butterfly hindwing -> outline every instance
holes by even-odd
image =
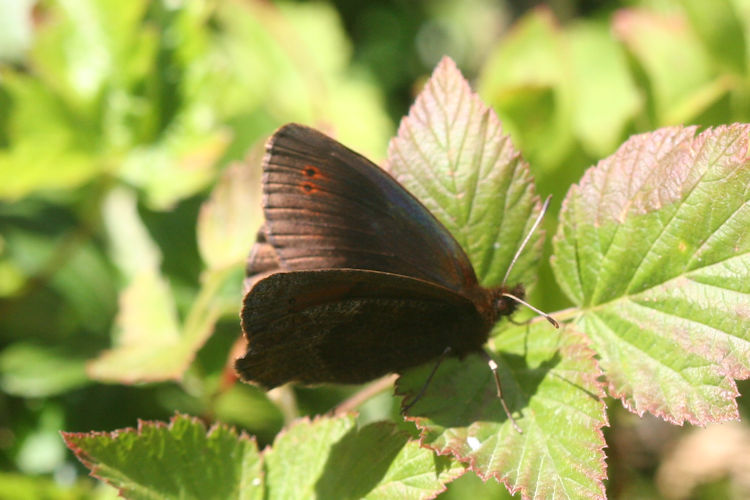
[[[429,361],[440,355],[449,344],[458,355],[479,349],[486,340],[489,327],[470,300],[448,289],[414,278],[373,271],[336,269],[276,273],[259,281],[245,297],[242,313],[242,323],[248,339],[248,351],[235,365],[242,377],[269,388],[291,381],[306,383],[359,383]]]

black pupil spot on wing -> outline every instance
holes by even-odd
[[[309,165],[304,168],[303,172],[305,176],[310,177],[314,177],[318,172],[318,170],[314,167]]]
[[[314,188],[312,184],[310,183],[304,183],[302,184],[302,188],[305,192],[309,193],[312,192]]]

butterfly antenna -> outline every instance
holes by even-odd
[[[559,328],[559,322],[551,316],[525,301],[518,297],[512,294],[504,292],[500,295],[510,298],[520,304],[525,306],[538,314],[543,317],[552,324],[555,328]]]
[[[505,285],[510,273],[521,254],[543,218],[548,208],[551,198],[550,194],[545,201],[538,216],[533,225],[516,252],[508,268],[501,284],[501,287]]]
[[[551,194],[545,200],[538,216],[527,235],[525,237],[515,254],[506,272],[501,285],[504,287],[511,271],[525,247],[541,222],[548,208],[551,198]],[[542,316],[552,324],[555,328],[559,328],[559,324],[556,320],[546,313],[533,306],[520,298],[510,293],[504,292],[502,296],[507,297],[528,308]]]
[[[498,365],[485,350],[481,350],[480,352],[488,363],[493,375],[497,392],[497,396],[500,400],[503,408],[510,422],[516,431],[521,435],[522,431],[513,417],[503,397],[500,379],[498,372]]]

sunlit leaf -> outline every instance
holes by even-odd
[[[676,13],[671,15],[661,14],[643,9],[629,9],[620,11],[614,17],[613,26],[615,32],[642,67],[649,81],[653,102],[655,120],[657,125],[666,125],[686,122],[694,118],[728,90],[721,81],[711,82],[713,78],[708,55],[685,18]]]
[[[89,375],[95,379],[131,382],[142,380],[158,380],[179,378],[184,370],[185,360],[178,349],[180,340],[178,320],[173,299],[168,285],[165,280],[154,272],[144,271],[136,275],[120,299],[120,309],[116,319],[117,339],[115,348],[102,354],[88,365]]]
[[[199,420],[184,416],[175,416],[168,425],[162,423],[139,421],[138,429],[126,429],[113,432],[63,433],[66,444],[91,471],[93,475],[116,487],[127,499],[228,499],[263,499],[263,477],[261,473],[262,461],[255,440],[222,425],[215,425],[208,431]]]
[[[488,57],[479,82],[479,93],[498,113],[516,145],[536,168],[551,169],[558,166],[574,145],[574,130],[571,124],[573,109],[573,89],[569,80],[565,78],[568,68],[564,65],[567,59],[564,34],[551,12],[546,9],[535,9],[522,18]]]
[[[201,110],[185,110],[184,114],[176,118],[176,122],[154,143],[134,148],[123,162],[120,174],[123,179],[143,189],[149,204],[154,208],[163,210],[171,207],[179,200],[194,193],[207,185],[215,176],[215,164],[224,152],[229,140],[228,130],[214,129],[213,121],[187,115],[198,114]]]
[[[574,129],[584,148],[593,155],[599,157],[604,154],[609,154],[618,146],[629,122],[644,105],[632,77],[628,71],[626,57],[620,45],[612,37],[610,27],[603,23],[597,24],[589,22],[572,25],[566,32],[567,45],[569,49],[570,72],[572,83],[571,88],[573,96],[571,116]]]
[[[89,147],[86,126],[70,116],[64,106],[48,88],[31,77],[4,71],[0,84],[12,103],[4,131],[10,143],[6,147],[0,148],[0,198],[17,199],[37,190],[64,189],[78,186],[106,170],[107,165],[96,162],[95,157]]]
[[[0,61],[5,62],[13,61],[17,62],[21,60],[30,43],[32,36],[31,10],[33,6],[33,0],[16,0],[12,1],[0,2]]]
[[[399,127],[399,134],[390,142],[387,169],[443,223],[467,253],[482,283],[486,286],[500,284],[513,257],[539,210],[538,198],[535,194],[528,167],[503,131],[496,115],[473,93],[453,62],[446,58],[439,65]],[[541,252],[541,234],[536,232],[510,276],[508,284],[533,282],[533,267]]]
[[[486,363],[477,356],[444,361],[425,394],[408,412],[422,430],[422,442],[442,454],[452,454],[484,478],[494,477],[506,483],[511,491],[524,491],[524,495],[545,497],[558,490],[571,497],[600,497],[604,475],[601,428],[606,422],[593,354],[575,331],[559,335],[546,323],[529,328],[504,329],[496,340],[496,356],[502,363],[501,378],[506,385],[506,397],[512,409],[521,413],[522,435],[511,426],[496,395],[494,379]],[[500,284],[511,260],[539,210],[527,166],[503,134],[496,116],[478,99],[450,60],[444,59],[429,80],[391,144],[389,168],[451,231],[470,256],[483,284]],[[513,272],[509,283],[530,283],[542,240],[537,232]],[[424,366],[408,372],[399,379],[397,392],[414,398],[427,379],[431,366]],[[566,466],[567,455],[588,457]],[[559,422],[565,421],[568,435],[560,435]]]
[[[145,0],[136,0],[125,2],[114,0],[69,0],[55,3],[46,10],[49,20],[37,34],[32,52],[37,71],[60,92],[62,98],[80,107],[81,111],[90,112],[94,101],[101,93],[109,82],[124,83],[133,67],[129,63],[133,54],[137,54],[149,33],[141,27],[141,19],[149,2]]]
[[[49,500],[118,500],[117,491],[105,485],[99,485],[95,486],[85,479],[78,481],[72,485],[64,485],[52,478],[46,479],[41,477],[8,472],[0,472],[0,488],[6,500],[44,499]]]
[[[732,0],[715,0],[711,2],[705,2],[701,0],[682,0],[681,3],[696,33],[710,52],[711,59],[722,69],[726,69],[737,74],[742,75],[746,73],[747,50],[744,31]]]
[[[203,423],[185,416],[177,416],[167,425],[140,421],[137,429],[126,429],[108,433],[62,433],[67,445],[95,476],[118,488],[129,499],[161,498],[170,499],[281,498],[285,499],[328,498],[354,498],[385,499],[397,496],[408,498],[432,498],[444,489],[444,484],[463,473],[464,468],[446,458],[437,458],[390,423],[382,422],[358,428],[352,416],[328,417],[298,421],[278,436],[271,447],[260,454],[254,440],[222,425],[214,425],[207,433]]]
[[[260,183],[261,163],[261,154],[255,154],[248,157],[247,161],[229,166],[225,171],[213,191],[209,200],[204,203],[199,214],[197,229],[198,244],[204,261],[210,270],[240,264],[244,262],[255,240],[256,232],[262,222]]]
[[[554,241],[555,251],[554,269],[560,285],[581,309],[576,323],[592,340],[608,380],[610,393],[639,415],[648,411],[676,424],[686,421],[698,424],[737,418],[737,390],[732,378],[750,377],[750,306],[748,302],[750,258],[750,169],[748,159],[749,125],[733,125],[706,131],[696,136],[696,128],[669,128],[631,138],[614,154],[586,173],[580,183],[571,189],[563,205],[560,227]]]

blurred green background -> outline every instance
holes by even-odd
[[[435,1],[417,0],[302,2],[219,0],[1,0],[0,13],[0,498],[110,498],[114,491],[96,484],[65,448],[58,431],[112,430],[137,424],[137,418],[167,420],[176,410],[240,426],[268,444],[291,414],[325,412],[351,392],[353,388],[296,389],[297,408],[271,402],[262,391],[233,381],[225,365],[237,337],[243,263],[260,222],[257,163],[263,140],[279,125],[295,121],[317,126],[379,163],[385,158],[387,143],[423,82],[443,55],[452,57],[486,102],[493,106],[534,172],[541,195],[554,194],[552,209],[545,222],[548,235],[554,234],[556,214],[570,184],[631,134],[677,124],[713,125],[750,121],[750,0],[550,1]],[[637,418],[612,401],[608,433],[608,491],[611,498],[747,498],[750,493],[750,427],[727,424],[702,430],[675,428],[651,418]],[[465,475],[440,497],[449,498],[502,498],[505,487]],[[569,305],[545,265],[531,301],[551,312]],[[363,420],[397,417],[391,398],[384,393],[362,407]]]

